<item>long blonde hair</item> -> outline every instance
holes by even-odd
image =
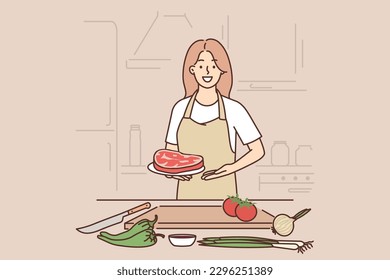
[[[190,66],[195,64],[201,52],[205,51],[209,51],[216,60],[217,67],[223,71],[223,73],[220,78],[216,86],[216,87],[220,94],[226,97],[229,97],[232,86],[232,70],[229,57],[225,49],[221,43],[215,39],[210,38],[205,40],[201,39],[193,42],[187,51],[184,61],[183,66],[183,82],[185,90],[185,97],[192,96],[196,92],[198,88],[198,84],[194,76],[189,72]]]

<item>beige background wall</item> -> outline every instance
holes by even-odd
[[[80,235],[73,229],[132,207],[133,202],[97,202],[97,198],[174,198],[175,182],[147,172],[146,167],[156,149],[163,147],[171,108],[183,95],[181,76],[182,61],[189,45],[196,39],[213,37],[221,41],[229,52],[234,74],[232,96],[246,107],[262,133],[267,155],[261,162],[238,173],[240,195],[252,198],[293,198],[294,202],[264,202],[260,207],[274,214],[285,212],[292,215],[303,208],[312,208],[312,212],[302,219],[291,237],[295,239],[315,240],[315,248],[303,256],[282,251],[251,252],[236,258],[389,259],[389,248],[386,236],[389,229],[387,221],[389,189],[388,170],[389,147],[388,108],[390,50],[388,8],[385,1],[325,1],[321,3],[310,1],[247,1],[242,5],[213,1],[132,3],[128,1],[69,1],[59,4],[52,1],[14,1],[8,4],[0,3],[0,54],[1,174],[0,179],[1,259],[204,258],[204,252],[198,249],[175,251],[168,258],[163,252],[170,246],[165,242],[136,253],[108,246],[89,236]],[[140,124],[142,138],[140,167],[129,167],[129,130],[132,124]],[[290,148],[290,167],[271,167],[271,148],[274,141],[286,141]],[[290,180],[297,174],[299,183],[307,180],[311,184],[260,184],[262,173],[291,173]],[[309,166],[295,166],[295,149],[304,144],[313,147]],[[207,252],[208,258],[229,258],[223,251]],[[310,188],[300,192],[289,192],[288,188]],[[310,179],[303,177],[297,173],[310,173]],[[241,82],[246,80],[283,82]],[[245,147],[239,147],[239,154],[245,153]]]

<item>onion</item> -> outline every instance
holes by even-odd
[[[294,222],[308,213],[311,209],[307,208],[300,211],[292,217],[291,217],[286,214],[280,214],[275,217],[273,221],[272,232],[281,236],[287,236],[291,234],[293,232],[294,228]]]

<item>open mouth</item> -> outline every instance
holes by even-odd
[[[202,79],[206,82],[210,82],[212,80],[212,76],[202,76]]]

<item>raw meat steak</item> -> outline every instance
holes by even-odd
[[[157,151],[154,155],[153,165],[156,170],[168,173],[174,174],[189,171],[195,170],[203,167],[203,157],[198,155],[186,154],[177,151],[162,149]]]

